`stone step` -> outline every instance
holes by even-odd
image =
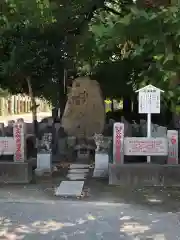
[[[76,174],[83,173],[88,173],[89,171],[89,169],[70,169],[69,168],[68,173],[72,174],[70,173],[75,174],[78,173]]]
[[[71,164],[69,168],[72,169],[87,169],[91,166],[88,164]]]
[[[87,175],[86,173],[78,173],[80,174],[76,173],[75,174],[73,173],[74,174],[71,173],[69,174],[67,174],[67,178],[70,180],[82,180],[86,179]]]

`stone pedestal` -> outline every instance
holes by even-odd
[[[108,177],[108,160],[109,162],[108,154],[100,153],[96,153],[95,156],[95,166],[93,174],[93,177],[101,178],[105,178]]]
[[[32,179],[32,167],[31,163],[25,162],[7,162],[3,161],[5,162],[0,162],[0,183],[29,183]]]
[[[131,186],[160,186],[173,187],[180,186],[180,174],[179,176],[180,166],[178,165],[170,165],[164,164],[166,165],[152,164],[126,164],[119,166],[118,166],[114,164],[109,164],[109,183],[110,185],[114,185]]]
[[[35,170],[35,174],[38,176],[42,176],[46,173],[51,173],[52,170],[51,155],[50,153],[38,153],[37,156],[37,168]]]

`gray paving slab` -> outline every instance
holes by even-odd
[[[55,190],[55,196],[67,196],[76,197],[81,196],[84,183],[84,181],[62,181],[59,186]]]

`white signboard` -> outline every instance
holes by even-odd
[[[113,135],[113,160],[115,164],[123,164],[124,162],[124,155],[123,151],[124,139],[124,125],[125,124],[121,123],[118,122],[114,124]]]
[[[138,97],[139,103],[139,113],[143,114],[154,113],[160,113],[160,93],[163,92],[163,91],[151,85],[149,85],[145,87],[138,90],[137,92],[139,93]]]
[[[130,137],[126,137],[125,139],[124,137],[124,153],[125,155],[134,156],[167,156],[168,154],[168,143],[167,138],[145,138],[137,137],[139,138],[134,137],[128,138]]]
[[[178,164],[178,131],[174,130],[169,130],[167,131],[168,145],[168,164]]]

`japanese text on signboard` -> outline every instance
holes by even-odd
[[[159,90],[151,89],[144,89],[146,90],[139,91],[139,113],[160,113],[160,92]]]
[[[117,163],[121,163],[119,164],[123,163],[123,147],[124,131],[124,124],[122,123],[115,123],[114,126],[113,144],[113,149],[114,161]]]
[[[125,138],[125,155],[143,155],[145,156],[150,155],[154,156],[159,155],[163,155],[161,156],[167,155],[168,150],[167,143],[167,139],[163,138]]]
[[[15,155],[16,161],[21,161],[22,159],[22,154],[21,147],[22,149],[21,143],[21,139],[22,135],[21,137],[22,132],[21,134],[22,129],[22,125],[21,124],[17,124],[16,126],[15,124],[15,137],[14,135],[15,139],[16,150]]]
[[[116,160],[120,160],[120,153],[121,145],[121,141],[122,127],[115,126],[115,131],[116,135],[115,139],[116,143],[115,141],[116,147]]]

